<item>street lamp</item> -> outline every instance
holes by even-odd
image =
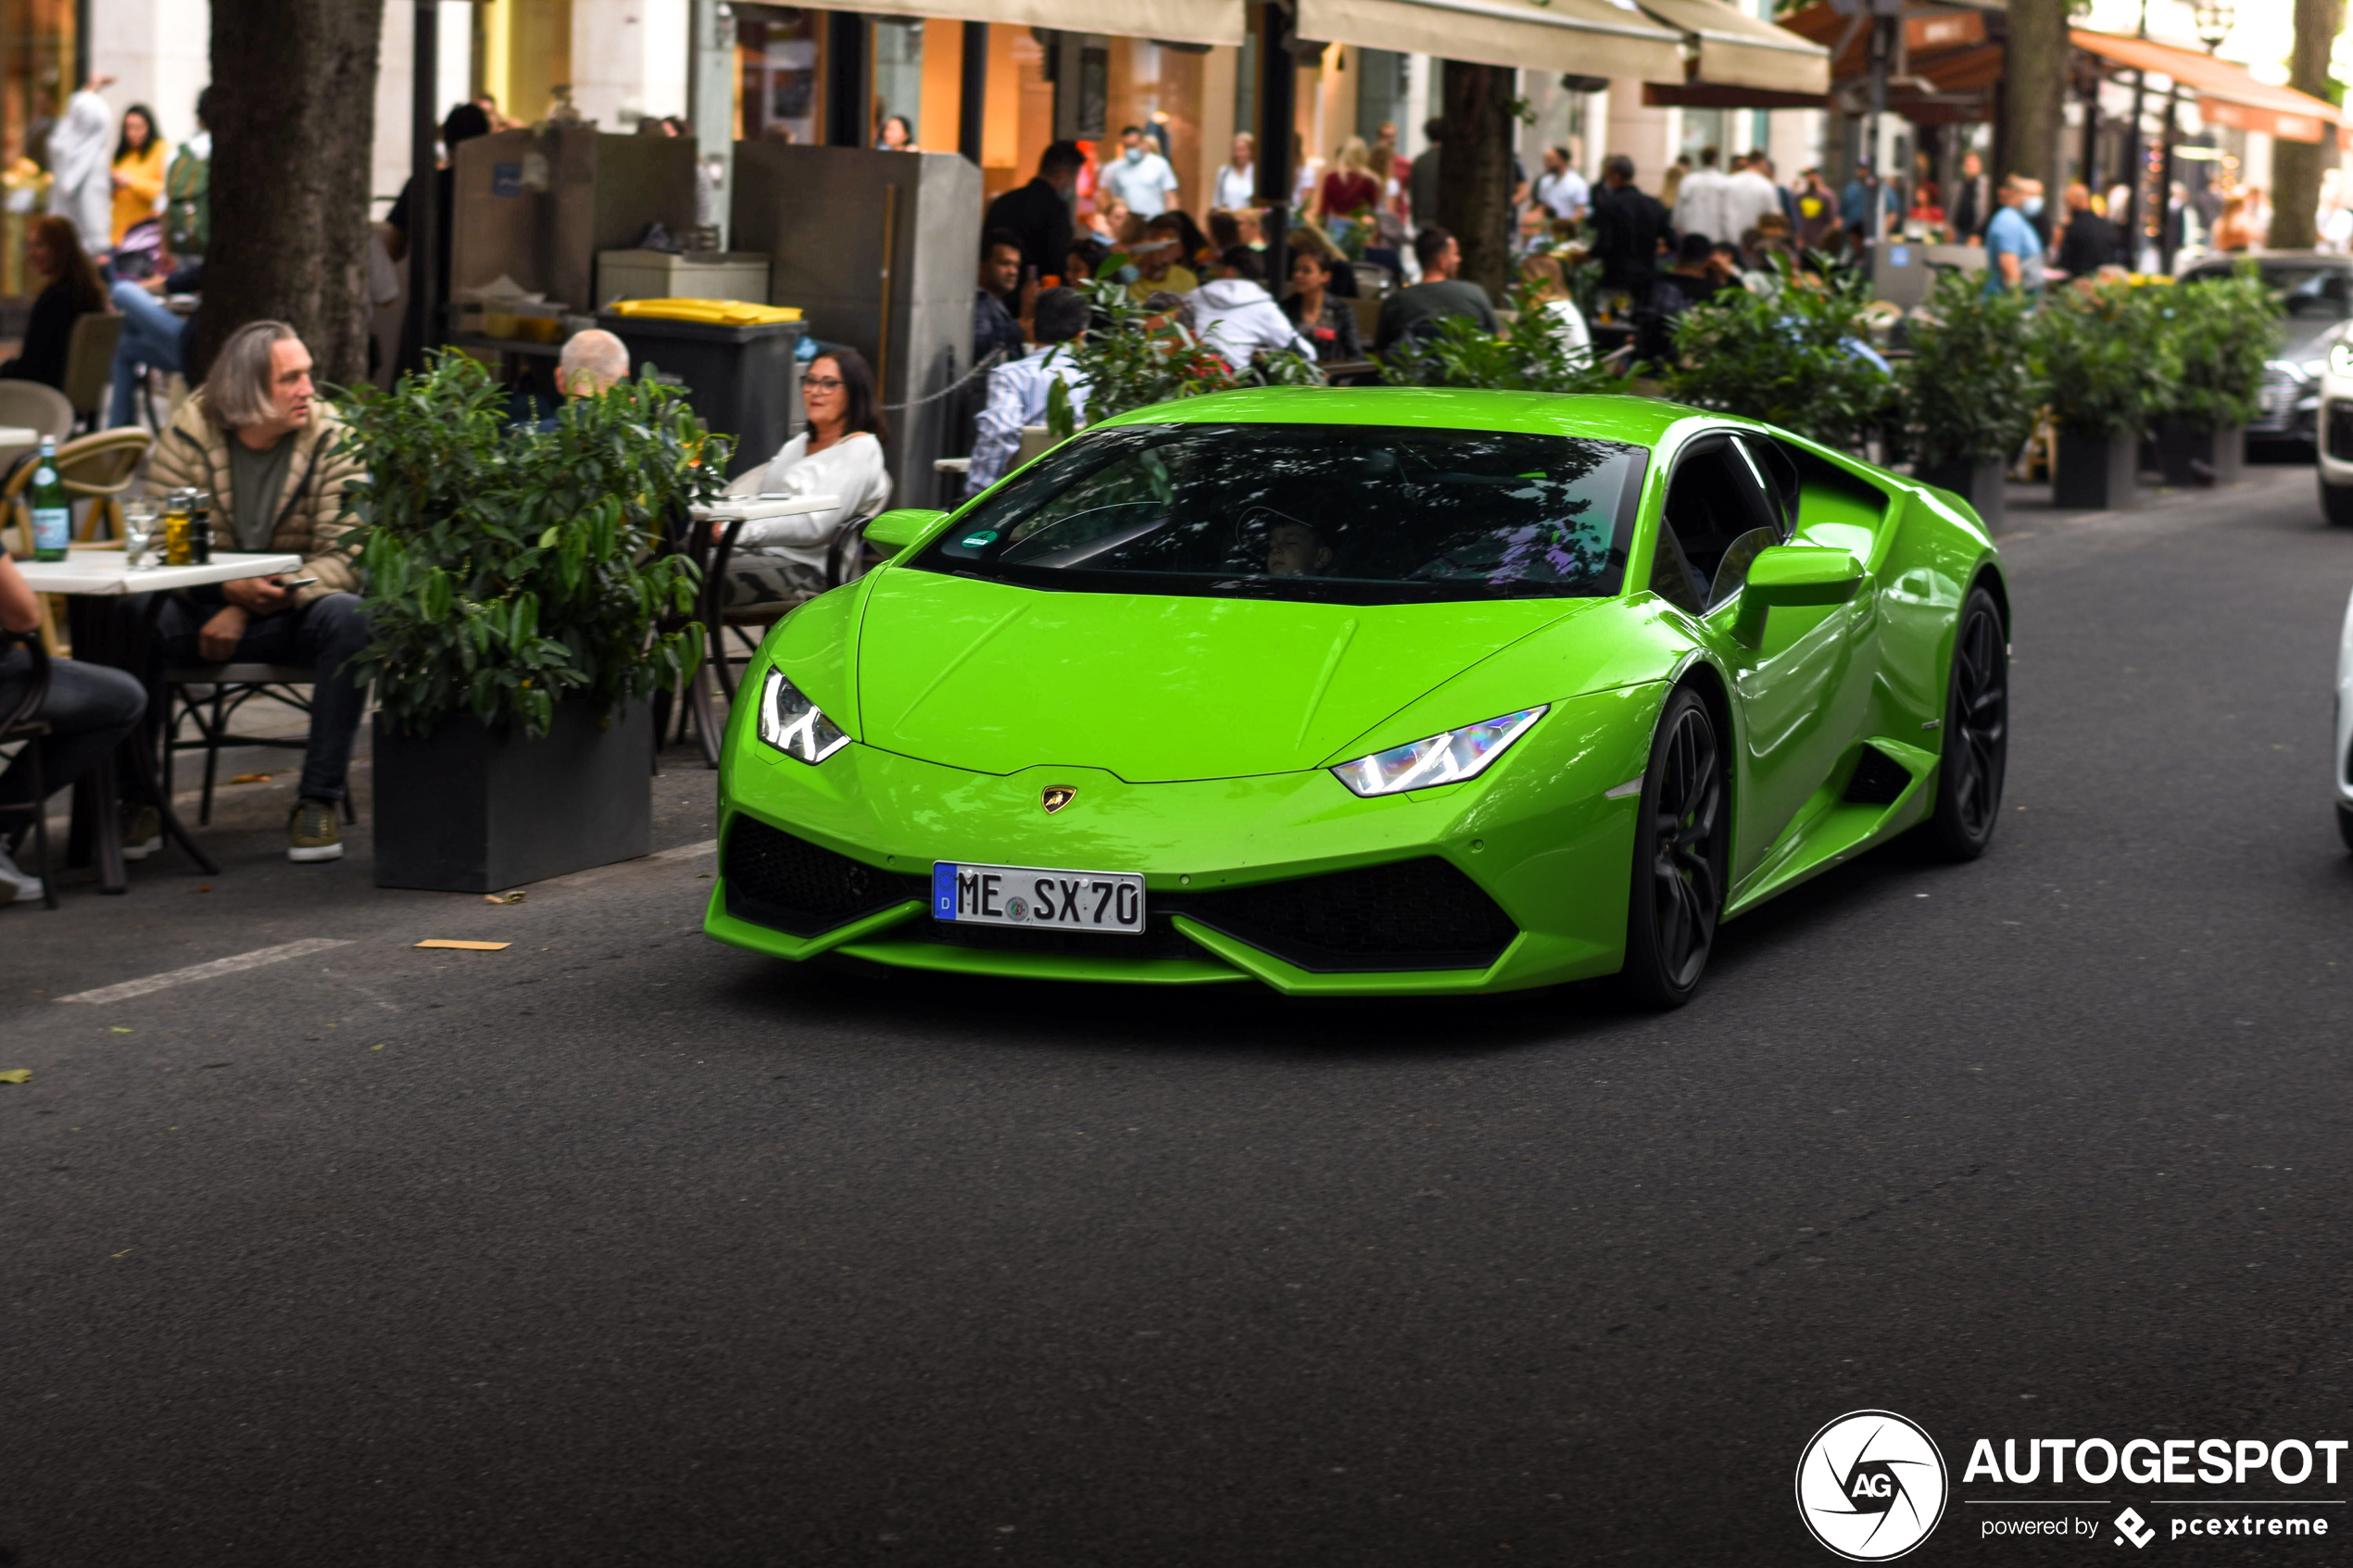
[[[2235,6],[2232,0],[2198,0],[2194,6],[2193,30],[2208,53],[2213,54],[2231,33],[2235,24]]]

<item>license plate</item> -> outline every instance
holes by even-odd
[[[932,913],[937,920],[1056,930],[1141,935],[1145,928],[1145,880],[1139,874],[944,862],[934,863]]]

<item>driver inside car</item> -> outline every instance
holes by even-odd
[[[1309,576],[1320,573],[1329,565],[1334,555],[1330,547],[1323,544],[1316,530],[1303,523],[1287,521],[1275,524],[1268,533],[1267,574],[1277,576]]]

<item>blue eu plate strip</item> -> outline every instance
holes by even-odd
[[[933,885],[934,911],[937,919],[952,921],[957,917],[956,880],[957,864],[948,862],[935,862]]]

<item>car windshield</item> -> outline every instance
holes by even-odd
[[[1091,432],[1007,481],[914,561],[922,569],[1075,591],[1392,603],[1524,596],[1602,596],[1618,592],[1647,454],[1644,447],[1590,438],[1492,431],[1307,424],[1143,424]]]
[[[2353,270],[2341,263],[2318,260],[2285,261],[2273,260],[2258,262],[2259,274],[2263,283],[2278,296],[2288,318],[2313,320],[2342,320],[2353,314]],[[2232,276],[2232,266],[2208,266],[2189,274],[2191,281],[2207,281]]]

